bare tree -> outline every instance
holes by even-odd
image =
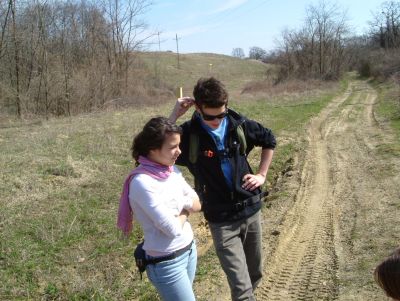
[[[11,13],[13,1],[0,1],[0,18],[1,26],[0,31],[1,29],[0,36],[0,60],[3,55],[3,52],[5,48],[4,41],[5,43],[5,37],[9,20],[9,17]]]
[[[345,40],[348,33],[348,28],[346,22],[346,14],[335,5],[329,4],[324,1],[320,1],[316,6],[310,5],[306,11],[307,15],[304,27],[296,31],[285,30],[282,34],[282,39],[280,47],[280,52],[282,57],[283,67],[287,70],[281,74],[288,76],[309,77],[315,77],[328,79],[333,78],[338,78],[342,72],[345,52]]]
[[[265,50],[259,47],[255,46],[254,46],[250,48],[249,53],[249,58],[252,59],[259,60],[263,60],[265,57],[267,53]]]
[[[278,81],[285,79],[283,78],[288,78],[292,76],[294,69],[293,47],[294,45],[293,40],[293,36],[296,32],[286,29],[283,30],[281,40],[277,41],[279,49],[278,54],[275,60],[281,67],[278,77]]]
[[[234,48],[232,51],[232,56],[234,57],[241,58],[241,59],[245,57],[245,56],[244,52],[242,48]]]
[[[394,48],[400,48],[400,2],[390,1],[388,2],[383,2],[378,11],[373,14],[373,21],[370,22],[371,30],[371,34],[376,43],[381,47],[385,49]]]
[[[20,85],[20,42],[17,31],[16,0],[10,0],[11,10],[11,33],[13,46],[14,72],[14,80],[13,85],[15,92],[15,97],[16,113],[18,117],[21,117],[21,108]]]
[[[140,15],[144,13],[145,9],[149,6],[149,2],[145,0],[129,0],[125,1],[117,0],[108,0],[103,4],[110,23],[112,42],[110,49],[113,55],[109,57],[110,64],[114,67],[110,69],[116,73],[116,92],[121,92],[120,82],[124,81],[124,90],[127,91],[128,85],[128,72],[132,62],[132,56],[133,52],[140,49],[144,42],[153,35],[142,35],[146,27],[144,22],[139,19]]]
[[[106,0],[102,2],[78,0],[34,0],[28,1],[0,0],[0,105],[7,106],[19,116],[25,111],[46,116],[55,115],[66,115],[101,107],[109,100],[123,96],[127,98],[136,89],[132,82],[135,78],[134,65],[135,52],[141,49],[150,34],[144,34],[146,26],[140,17],[150,4],[149,0]]]
[[[340,56],[340,49],[343,47],[342,40],[347,31],[346,18],[345,12],[342,12],[336,4],[329,4],[324,1],[320,1],[317,6],[310,5],[307,11],[307,23],[309,24],[310,28],[315,30],[315,35],[313,32],[313,37],[316,36],[318,47],[318,67],[320,76],[324,76],[327,74],[333,74],[338,75],[335,69],[338,69],[336,65],[341,60],[336,56]]]

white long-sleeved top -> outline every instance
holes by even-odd
[[[130,183],[129,192],[129,201],[134,213],[135,218],[141,225],[143,229],[145,240],[143,248],[149,256],[163,256],[169,254],[186,246],[193,240],[193,232],[189,222],[185,222],[183,226],[177,217],[183,209],[190,209],[193,205],[193,199],[196,195],[196,193],[185,180],[178,168],[174,166],[174,170],[168,178],[164,180],[157,180],[146,174],[141,174],[134,176]]]

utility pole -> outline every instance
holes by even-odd
[[[178,41],[178,37],[176,33],[176,39],[175,37],[177,49],[177,68],[180,69],[179,53]]]
[[[159,47],[158,52],[159,53],[155,52],[156,57],[155,64],[155,74],[156,86],[159,87],[160,87],[161,83],[160,74],[160,58],[161,54],[160,37],[160,31],[157,32],[158,38],[158,45]]]
[[[160,39],[160,32],[157,32],[158,38],[159,52],[161,52]]]

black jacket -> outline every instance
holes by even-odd
[[[265,128],[260,124],[244,117],[232,110],[228,110],[229,123],[228,132],[225,141],[225,146],[230,163],[231,163],[233,175],[233,190],[230,189],[226,182],[221,166],[221,160],[217,148],[213,139],[202,126],[199,114],[195,112],[190,120],[181,125],[183,132],[181,140],[180,148],[182,152],[175,164],[186,166],[195,178],[195,188],[201,199],[205,218],[211,222],[221,222],[238,220],[249,217],[258,211],[261,207],[261,202],[256,202],[246,206],[243,201],[256,198],[261,192],[261,188],[251,192],[241,188],[243,176],[248,173],[253,173],[247,160],[248,153],[256,146],[270,149],[274,149],[276,144],[276,140],[270,129]],[[190,132],[195,132],[199,138],[199,154],[196,163],[192,164],[189,159]],[[237,136],[236,127],[241,124],[245,134],[247,147],[246,154],[240,154],[239,147],[239,140]]]

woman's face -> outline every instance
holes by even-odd
[[[167,135],[161,148],[162,149],[151,150],[149,154],[149,158],[153,161],[166,166],[173,166],[178,157],[182,153],[179,147],[180,141],[180,134],[176,133],[171,134]]]

